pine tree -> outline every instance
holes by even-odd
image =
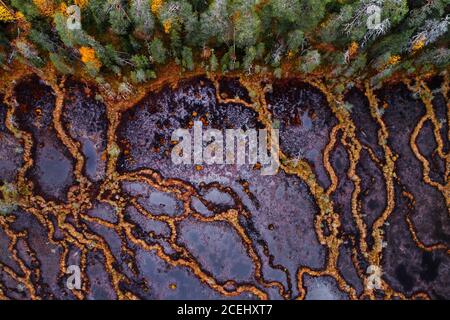
[[[11,0],[11,6],[18,11],[19,11],[25,16],[29,19],[31,20],[38,17],[40,14],[39,10],[32,0]]]
[[[154,38],[150,43],[148,46],[148,49],[151,59],[155,62],[159,64],[163,64],[166,60],[166,50],[162,42],[159,38]]]
[[[93,21],[95,22],[95,26],[96,28],[99,32],[105,30],[105,22],[108,18],[108,12],[106,11],[108,8],[105,4],[105,0],[89,0],[86,7],[83,11],[83,17],[86,15],[90,16]]]
[[[287,45],[289,50],[293,52],[297,52],[300,48],[303,48],[305,42],[304,33],[304,32],[298,29],[293,31],[292,31],[288,34],[287,41]]]
[[[323,18],[324,18],[326,10],[325,9],[327,4],[331,0],[271,0],[270,3],[273,16],[282,24],[296,27],[304,31],[309,31],[316,27]]]
[[[228,13],[226,0],[213,0],[206,11],[202,13],[200,17],[201,33],[201,39],[204,44],[213,39],[218,42],[216,44],[228,43],[232,38],[232,29],[231,20]]]
[[[120,35],[124,35],[128,33],[128,29],[130,25],[130,20],[127,14],[126,9],[126,2],[119,0],[109,0],[105,5],[105,10],[109,15],[109,20],[111,27],[112,31],[116,34]]]
[[[130,76],[132,82],[135,83],[142,83],[146,81],[147,79],[147,77],[145,71],[142,69],[138,69],[134,71],[131,71]]]
[[[154,18],[150,10],[149,0],[132,0],[130,3],[130,15],[132,19],[135,26],[137,32],[145,37],[149,37],[153,33],[154,27]]]
[[[49,56],[50,60],[55,68],[61,73],[64,74],[72,74],[74,73],[74,69],[66,63],[66,62],[62,56],[55,53],[50,53]]]
[[[316,50],[309,50],[303,58],[302,56],[302,62],[300,66],[301,71],[305,73],[309,73],[316,69],[320,64],[321,62],[321,57],[320,53]]]
[[[192,49],[188,47],[184,46],[181,53],[181,58],[182,66],[188,70],[191,71],[194,69],[194,65],[193,58]]]
[[[272,16],[282,23],[286,23],[295,24],[298,19],[302,14],[302,10],[300,1],[296,0],[271,0],[269,4],[271,6],[271,10]]]
[[[240,0],[233,4],[233,18],[234,24],[233,39],[238,48],[244,48],[252,46],[256,44],[260,36],[261,28],[261,22],[258,15],[256,14],[254,5],[256,1],[252,0]]]
[[[180,0],[176,1],[171,1],[165,2],[159,10],[159,18],[163,26],[165,33],[170,33],[172,38],[172,29],[177,33],[181,33],[182,31],[186,33],[185,39],[187,43],[195,43],[199,37],[198,32],[198,17],[197,13],[193,11],[191,4],[184,0]]]
[[[214,52],[214,50],[211,54],[209,62],[210,68],[211,71],[214,72],[217,70],[218,66],[218,61],[216,56]]]
[[[29,36],[30,40],[36,44],[42,49],[46,51],[53,52],[56,50],[56,45],[50,38],[46,33],[39,31],[35,29],[32,29],[29,34]]]
[[[43,67],[44,63],[44,60],[40,57],[38,52],[34,46],[35,45],[33,45],[27,41],[23,40],[19,38],[20,39],[18,39],[14,41],[14,45],[20,54],[29,62],[33,65],[38,68]]]
[[[243,67],[246,72],[250,73],[252,68],[253,63],[256,58],[257,54],[257,52],[256,48],[252,46],[246,49],[246,53],[243,60]]]
[[[132,55],[131,61],[137,69],[146,69],[149,65],[149,61],[147,57],[143,55],[134,55],[133,57]]]
[[[112,44],[109,44],[104,47],[97,47],[96,51],[96,55],[104,66],[110,70],[111,70],[116,73],[120,73],[120,67],[124,66],[125,62],[114,48]]]

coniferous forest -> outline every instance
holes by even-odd
[[[306,74],[314,72],[332,73],[334,78],[342,82],[357,77],[371,79],[374,84],[398,72],[410,74],[446,69],[449,62],[448,40],[449,4],[447,0],[426,1],[388,0],[340,1],[318,0],[198,0],[188,1],[142,0],[131,1],[121,0],[82,0],[70,1],[48,0],[14,0],[3,2],[1,7],[0,60],[3,69],[8,69],[14,59],[39,68],[50,63],[62,74],[83,73],[99,82],[111,77],[134,83],[142,83],[158,77],[159,66],[175,61],[182,73],[198,67],[211,72],[239,71],[250,74],[268,70],[278,77],[283,77],[283,65],[289,65],[288,69]],[[67,10],[73,4],[79,8],[79,29],[68,30],[67,19],[77,15]]]

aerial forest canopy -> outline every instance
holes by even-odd
[[[163,65],[175,62],[183,73],[199,68],[208,72],[222,72],[239,71],[249,74],[272,72],[277,79],[288,72],[327,74],[336,83],[366,78],[375,85],[397,73],[407,74],[437,72],[448,67],[450,56],[448,46],[449,0],[366,0],[360,1],[298,0],[122,0],[13,0],[0,2],[0,66],[8,71],[15,60],[37,68],[51,65],[62,74],[81,74],[103,84],[109,78],[132,85],[146,82],[159,76],[158,71]],[[78,23],[78,28],[70,28],[70,19]]]

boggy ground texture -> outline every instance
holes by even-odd
[[[0,101],[0,299],[188,299],[235,298],[304,299],[411,298],[450,299],[450,218],[448,205],[449,143],[448,81],[443,77],[390,84],[374,91],[365,85],[349,87],[343,95],[332,95],[322,83],[295,79],[254,82],[228,77],[214,79],[195,77],[151,91],[136,104],[120,110],[100,99],[97,88],[70,78],[57,86],[48,84],[35,75],[29,75],[16,83]],[[281,168],[275,176],[263,176],[258,165],[174,165],[171,160],[171,133],[178,128],[191,128],[194,121],[202,121],[204,128],[225,129],[279,127]],[[81,267],[82,288],[69,290],[66,284],[69,276],[66,272],[71,264]]]

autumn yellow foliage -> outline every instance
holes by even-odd
[[[67,7],[66,3],[62,2],[60,5],[59,11],[64,15],[66,16],[68,15],[67,10],[68,7]]]
[[[2,2],[0,2],[0,21],[9,22],[15,20],[15,19],[14,15],[10,12]]]
[[[17,12],[16,13],[16,19],[21,20],[26,20],[26,19],[23,13],[19,11]]]
[[[425,46],[425,42],[424,39],[420,39],[418,40],[413,43],[412,50],[413,52],[417,51],[421,49]]]
[[[359,48],[358,42],[357,44],[354,40],[349,47],[348,50],[349,56],[352,57],[356,54]]]
[[[157,13],[162,6],[163,4],[163,0],[150,0],[151,2],[151,9],[152,13]]]
[[[79,6],[81,8],[85,7],[88,4],[89,0],[74,0],[75,5]]]
[[[395,55],[391,56],[388,60],[387,63],[388,66],[398,64],[396,63],[400,62],[401,58],[399,55]]]
[[[42,14],[46,16],[51,16],[53,15],[55,11],[57,6],[53,0],[33,0],[33,2]]]
[[[28,34],[31,29],[31,23],[27,21],[25,15],[21,12],[19,11],[15,13],[15,20],[17,23],[20,29],[25,35]]]
[[[169,33],[171,28],[171,21],[169,20],[165,20],[167,21],[164,21],[163,25],[164,31],[165,33]]]
[[[86,63],[84,64],[88,64],[88,63],[95,67],[96,69],[100,69],[101,65],[101,63],[97,58],[94,49],[89,47],[81,47],[79,50],[81,57],[82,62]]]

